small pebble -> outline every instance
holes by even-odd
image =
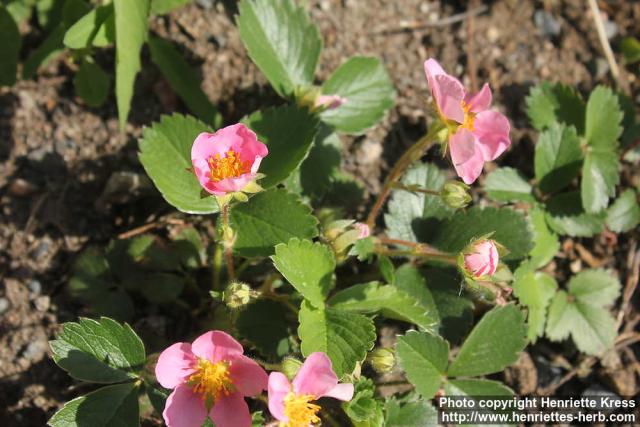
[[[31,292],[36,295],[40,294],[42,290],[42,286],[40,281],[33,279],[33,280],[29,282],[28,287]]]
[[[28,344],[22,355],[25,359],[30,360],[37,360],[43,357],[47,349],[47,344],[42,341],[38,340],[37,341],[33,341]]]
[[[10,303],[7,298],[2,297],[1,299],[0,297],[0,315],[5,313],[10,307]]]
[[[36,298],[34,302],[35,308],[39,311],[44,312],[48,310],[50,306],[50,297],[45,295]]]
[[[561,23],[550,13],[545,10],[537,10],[534,15],[534,21],[539,31],[544,35],[548,37],[554,37],[559,35],[561,31]]]

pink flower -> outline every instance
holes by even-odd
[[[445,73],[437,61],[429,58],[424,64],[427,80],[437,107],[440,118],[449,130],[449,143],[453,165],[457,173],[467,185],[473,183],[482,172],[484,162],[494,160],[504,152],[511,144],[509,136],[510,126],[508,119],[501,113],[489,110],[492,98],[490,87],[485,83],[481,90],[473,96],[467,93],[459,80]]]
[[[493,240],[481,240],[473,244],[469,252],[464,254],[464,266],[468,273],[477,278],[483,276],[492,276],[496,271],[499,260],[499,255],[496,244]]]
[[[196,176],[201,186],[208,192],[217,196],[222,196],[227,193],[241,191],[247,184],[256,179],[261,160],[269,153],[266,145],[258,141],[255,133],[242,124],[236,124],[220,129],[213,134],[204,132],[198,135],[192,146],[191,153],[192,164]]]
[[[347,99],[342,97],[338,95],[319,95],[315,102],[315,108],[320,108],[321,107],[325,109],[334,109],[339,107],[347,102]]]
[[[365,238],[370,236],[370,229],[368,225],[364,223],[356,222],[353,226],[358,232],[358,238],[361,239]]]
[[[323,352],[316,352],[309,355],[291,384],[285,375],[279,372],[272,372],[269,377],[268,386],[268,406],[272,415],[288,427],[308,427],[319,422],[318,413],[320,406],[311,402],[323,397],[331,397],[345,401],[351,400],[354,392],[354,384],[338,384],[338,379],[332,368],[331,360]]]
[[[157,380],[162,386],[173,390],[166,402],[163,417],[168,427],[200,427],[209,416],[217,427],[249,427],[251,423],[251,415],[243,396],[253,396],[261,393],[267,386],[268,377],[265,371],[254,361],[243,355],[243,347],[228,334],[220,331],[210,331],[200,336],[192,343],[176,343],[166,349],[160,354],[155,370]]]

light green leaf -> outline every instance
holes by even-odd
[[[609,198],[615,196],[615,187],[619,181],[619,167],[618,154],[614,151],[610,152],[602,151],[592,151],[587,153],[583,166],[582,174],[581,189],[582,204],[586,212],[594,214],[599,212],[606,208],[608,204]]]
[[[558,237],[554,232],[550,230],[545,219],[545,212],[539,207],[534,207],[529,213],[529,218],[533,228],[534,246],[530,252],[531,262],[535,268],[542,267],[550,262],[560,249],[560,243]]]
[[[437,313],[433,307],[426,307],[416,298],[392,285],[381,285],[375,281],[370,283],[355,285],[338,292],[330,299],[329,305],[347,311],[363,313],[370,313],[381,312],[385,317],[415,324],[425,330],[433,331],[437,326]]]
[[[12,17],[16,24],[21,24],[21,23],[30,19],[32,15],[33,4],[24,0],[5,0],[3,3],[6,9]]]
[[[370,319],[362,315],[331,308],[321,309],[315,308],[307,302],[303,302],[299,315],[299,324],[298,332],[301,342],[301,349],[303,356],[308,357],[311,353],[319,351],[326,353],[331,360],[333,368],[338,378],[353,372],[357,362],[362,362],[365,358],[368,351],[372,349],[376,338],[375,326]]]
[[[514,274],[514,282],[512,286],[514,294],[522,304],[527,306],[528,312],[527,337],[529,341],[534,342],[544,334],[544,328],[547,315],[547,308],[558,287],[557,282],[548,274],[534,271],[531,267],[523,263]]]
[[[54,360],[56,364],[69,373],[70,376],[79,380],[100,383],[111,383],[124,381],[139,377],[138,373],[143,367],[145,360],[145,350],[142,342],[129,325],[119,323],[103,316],[99,321],[81,318],[78,323],[72,322],[65,323],[56,340],[50,342]]]
[[[615,232],[621,233],[629,231],[636,227],[640,222],[640,207],[638,203],[636,191],[632,189],[626,189],[608,209],[606,223],[608,228]]]
[[[2,59],[0,62],[0,86],[12,86],[16,80],[18,59],[21,46],[21,39],[18,27],[13,18],[4,6],[0,5],[0,52],[2,52]]]
[[[260,299],[243,308],[238,314],[236,322],[236,326],[240,335],[248,340],[265,356],[273,358],[281,358],[290,353],[288,324],[286,308],[280,303],[275,301]]]
[[[522,175],[515,169],[508,167],[503,167],[493,171],[486,177],[485,188],[489,197],[497,201],[514,202],[520,201],[529,202],[535,201],[532,192],[532,187]]]
[[[252,60],[263,72],[277,93],[282,96],[291,96],[296,88],[308,86],[313,82],[315,70],[322,47],[322,40],[316,26],[310,21],[304,8],[298,6],[291,0],[276,0],[270,1],[248,0],[242,0],[238,6],[239,13],[237,20],[240,36]]]
[[[134,90],[135,78],[141,66],[140,59],[140,51],[147,37],[148,25],[149,0],[137,0],[133,2],[126,0],[114,0],[116,47],[116,94],[119,120],[121,129],[125,128],[130,109],[130,105]]]
[[[582,161],[582,151],[575,127],[554,123],[540,134],[535,150],[535,174],[539,187],[543,192],[550,193],[563,189],[578,175]]]
[[[448,371],[449,376],[474,376],[490,374],[500,371],[516,361],[520,352],[526,345],[526,329],[524,321],[524,316],[521,310],[513,304],[494,308],[482,317],[464,342],[457,356],[451,364]]]
[[[279,107],[258,111],[245,118],[243,122],[257,134],[259,140],[267,145],[269,153],[262,161],[259,171],[267,176],[259,182],[265,188],[269,188],[283,181],[296,170],[308,154],[317,132],[319,124],[319,119],[306,110],[293,105],[285,105]]]
[[[532,88],[530,94],[526,99],[527,109],[527,113],[534,127],[539,130],[542,130],[557,122],[575,126],[579,134],[583,134],[584,126],[585,104],[578,92],[573,88],[559,83],[553,84],[549,82],[544,82],[539,85]]]
[[[592,214],[586,213],[583,209],[579,192],[568,192],[556,195],[549,199],[546,205],[546,219],[548,224],[551,229],[562,235],[567,235],[577,237],[589,237],[601,232],[604,230],[605,211],[598,214]]]
[[[308,205],[302,203],[297,196],[282,189],[273,189],[258,194],[251,198],[248,203],[238,204],[231,209],[230,218],[232,226],[237,233],[234,249],[239,255],[247,257],[268,256],[274,254],[274,247],[281,243],[287,243],[291,238],[310,239],[318,235],[317,220],[312,214]]]
[[[184,59],[170,41],[158,37],[150,36],[148,42],[152,61],[157,65],[165,78],[191,111],[202,120],[215,128],[219,127],[222,121],[221,117],[214,106],[200,87],[200,79],[197,74]]]
[[[73,49],[83,49],[91,46],[96,35],[101,28],[109,18],[113,19],[114,9],[113,4],[107,4],[109,5],[99,6],[93,9],[81,18],[67,30],[64,36],[63,42],[66,47]]]
[[[74,399],[66,403],[63,408],[56,412],[48,422],[51,427],[108,427],[139,426],[138,387],[134,382],[103,387],[86,395]]]
[[[192,166],[190,155],[192,145],[197,135],[211,130],[206,124],[192,117],[176,114],[169,116],[163,116],[160,121],[155,123],[149,128],[144,128],[142,137],[139,141],[139,158],[147,173],[167,202],[181,211],[188,213],[201,214],[214,213],[218,211],[218,205],[213,197],[201,197],[202,188],[191,170]]]
[[[631,64],[635,62],[640,61],[640,42],[637,38],[631,37],[625,37],[620,44],[620,49],[623,54],[626,63]]]
[[[151,0],[150,13],[153,15],[163,15],[168,13],[173,10],[188,4],[192,2],[192,0]]]
[[[396,345],[396,349],[399,365],[405,370],[408,380],[413,384],[424,399],[431,399],[439,389],[442,382],[446,377],[446,369],[448,361],[449,347],[449,343],[439,336],[426,332],[409,331],[403,336],[399,337]]]
[[[74,83],[77,94],[84,100],[87,105],[94,107],[102,105],[107,98],[110,86],[110,76],[98,65],[91,61],[84,61],[74,78]]]
[[[438,425],[438,413],[436,408],[428,401],[418,401],[405,403],[401,407],[398,401],[392,398],[386,403],[386,412],[387,412],[385,424],[386,427],[430,427]]]
[[[443,220],[453,214],[453,210],[445,205],[439,196],[410,192],[403,190],[393,190],[388,206],[388,213],[384,216],[388,237],[416,242],[433,231],[431,226],[439,220]],[[402,180],[403,185],[418,185],[423,188],[435,191],[441,191],[446,179],[445,174],[439,168],[432,164],[424,163],[415,166],[408,170]]]
[[[315,307],[322,307],[328,294],[335,285],[334,271],[336,266],[336,262],[333,253],[329,247],[318,242],[314,243],[309,240],[300,240],[293,237],[287,244],[281,243],[275,247],[275,255],[271,257],[275,266],[293,287],[299,292]]]
[[[321,113],[322,120],[337,130],[345,133],[359,134],[375,124],[384,116],[385,112],[393,106],[395,95],[392,83],[383,65],[377,58],[365,57],[352,57],[339,67],[322,86],[322,94],[327,95],[338,95],[346,99],[346,103],[337,108],[327,110]]]
[[[587,142],[593,150],[614,152],[618,146],[618,140],[622,132],[621,122],[623,117],[623,113],[620,108],[616,94],[609,88],[603,86],[599,86],[591,92],[586,109],[586,118],[585,135]]]
[[[503,384],[497,381],[482,379],[456,379],[445,382],[445,392],[447,395],[454,396],[480,397],[485,396],[513,396],[513,391]]]
[[[507,260],[524,258],[529,252],[533,246],[531,228],[522,213],[509,208],[484,208],[474,207],[465,211],[458,211],[450,219],[443,221],[442,225],[435,231],[435,236],[431,241],[432,245],[443,251],[455,254],[459,252],[475,238],[492,233],[491,238],[504,245],[510,253],[503,258]]]
[[[568,285],[569,293],[575,297],[580,302],[596,306],[604,307],[612,305],[620,294],[620,282],[605,270],[597,269],[595,270],[585,270],[572,277]]]

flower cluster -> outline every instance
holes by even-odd
[[[166,402],[163,417],[168,427],[199,427],[209,418],[219,427],[247,427],[251,425],[251,414],[244,398],[257,396],[268,388],[268,407],[273,416],[288,427],[307,427],[320,421],[318,414],[321,407],[313,402],[322,397],[331,397],[347,401],[352,398],[354,391],[353,384],[339,384],[330,360],[324,353],[312,353],[302,365],[291,383],[283,373],[273,372],[268,376],[264,369],[253,360],[245,356],[243,346],[224,331],[210,331],[200,336],[191,344],[182,342],[173,344],[160,354],[155,370],[158,382],[164,387],[173,390]]]

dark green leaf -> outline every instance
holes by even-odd
[[[422,401],[410,402],[406,403],[401,406],[395,399],[390,399],[386,405],[386,427],[431,427],[439,424],[438,419],[438,414],[437,409],[432,406],[430,402],[421,400]]]
[[[471,300],[462,295],[462,289],[463,283],[455,270],[430,269],[425,272],[425,276],[428,280],[428,285],[437,308],[441,325],[440,330],[440,334],[452,344],[461,341],[464,336],[468,333],[472,325],[474,304]]]
[[[84,61],[74,78],[74,83],[77,94],[84,100],[87,105],[94,107],[102,105],[107,98],[110,86],[110,77],[100,66],[93,62],[89,61]]]
[[[557,122],[575,126],[579,134],[583,134],[584,128],[585,104],[578,92],[573,88],[559,83],[553,84],[549,82],[544,82],[539,85],[532,88],[530,94],[526,99],[527,109],[527,113],[534,127],[539,130],[542,130]]]
[[[303,194],[315,198],[320,198],[326,194],[340,168],[341,160],[341,145],[340,140],[337,134],[332,132],[326,125],[321,125],[312,147],[307,158],[302,163],[300,167],[300,182]]]
[[[274,358],[280,358],[286,355],[290,352],[288,323],[286,316],[286,307],[277,302],[269,300],[258,300],[244,308],[238,315],[236,326],[240,335],[250,341],[260,352],[266,356]]]
[[[449,349],[449,343],[442,338],[436,335],[426,332],[409,331],[403,336],[398,338],[396,348],[399,364],[405,371],[407,377],[424,399],[431,399],[439,389],[442,382],[446,375],[446,369],[448,361]]]
[[[21,39],[18,27],[13,18],[6,8],[0,5],[0,52],[2,52],[2,59],[0,62],[0,86],[12,86],[16,80],[18,59],[21,46]]]
[[[544,192],[549,193],[557,191],[565,187],[578,175],[582,161],[582,151],[575,127],[554,123],[547,129],[541,133],[535,148],[535,174],[538,181],[539,188]]]
[[[549,200],[546,205],[546,216],[547,222],[551,229],[562,235],[566,235],[578,237],[589,237],[601,232],[604,228],[604,212],[597,214],[589,214],[584,211],[582,207],[582,203],[578,192],[560,193]]]

